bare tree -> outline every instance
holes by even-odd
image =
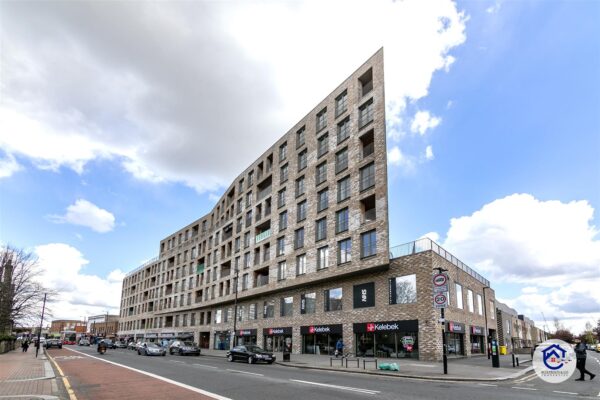
[[[37,279],[41,273],[37,258],[32,254],[5,244],[0,250],[0,334],[10,334],[15,324],[32,326],[38,324],[41,311],[41,304],[45,293],[53,294],[42,285]]]

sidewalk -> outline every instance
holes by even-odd
[[[485,356],[478,356],[467,358],[448,359],[448,375],[443,375],[443,364],[439,362],[428,362],[411,359],[401,359],[381,358],[377,359],[379,365],[383,363],[396,363],[399,367],[399,371],[389,371],[376,369],[374,362],[368,362],[375,359],[370,357],[355,359],[349,359],[347,364],[340,358],[331,357],[326,355],[292,354],[289,362],[283,362],[283,353],[273,353],[276,357],[276,364],[293,367],[377,375],[436,380],[467,381],[500,381],[518,378],[532,370],[530,357],[521,358],[520,367],[512,368],[512,358],[508,356],[501,356],[500,363],[501,368],[492,368],[492,362]],[[201,355],[225,358],[227,351],[203,349]],[[364,365],[363,360],[367,361]]]
[[[35,357],[35,347],[31,346],[28,352],[22,352],[20,348],[4,354],[0,354],[0,399],[14,398],[45,399],[49,400],[60,398],[60,390],[56,381],[54,372],[50,363],[47,359],[43,350],[40,350],[37,360]]]

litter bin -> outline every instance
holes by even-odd
[[[288,352],[283,352],[283,361],[286,362],[290,362],[290,354],[292,353]]]
[[[499,346],[501,356],[502,355],[506,355],[507,353],[507,347],[505,346]]]

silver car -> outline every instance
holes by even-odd
[[[137,353],[138,351],[138,355],[153,356],[164,356],[166,355],[166,351],[163,347],[159,346],[155,343],[149,342],[143,342],[138,348]]]

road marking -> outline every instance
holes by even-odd
[[[176,363],[184,364],[186,363],[182,361],[172,360],[168,360],[171,362]]]
[[[260,376],[265,376],[262,374],[249,372],[237,370],[229,369],[226,370],[229,371],[239,373],[251,375]]]
[[[558,391],[552,391],[555,393],[562,394],[577,395],[579,394],[577,393],[572,392]]]
[[[315,382],[306,381],[300,380],[290,379],[290,381],[307,384],[319,386],[328,387],[336,389],[351,391],[367,394],[372,394],[372,395],[380,393],[380,391],[358,388],[349,387],[334,385]]]
[[[191,365],[203,367],[207,368],[218,369],[218,367],[212,366],[201,364],[200,364],[195,363]]]
[[[433,368],[437,366],[433,365],[421,364],[417,364],[411,363],[413,364],[408,364],[406,365],[421,367],[429,368]]]
[[[524,390],[537,391],[538,389],[533,388],[517,387],[512,387],[513,389]]]
[[[58,371],[61,377],[66,390],[67,390],[69,397],[70,400],[77,400],[77,398],[68,380],[65,376],[62,370],[53,358],[46,351],[46,355],[54,365]]]
[[[67,348],[67,350],[84,355],[91,358],[114,365],[149,376],[154,378],[189,390],[198,393],[208,396],[212,397],[217,400],[232,400],[232,399],[210,392],[188,385],[167,378],[148,372],[141,370],[125,365],[94,356],[81,352]]]
[[[515,381],[519,383],[520,383],[529,381],[534,379],[538,376],[536,375],[538,374],[534,373],[530,375],[527,375],[524,377],[517,380]]]
[[[477,385],[484,386],[492,387],[496,387],[499,385],[495,384],[492,384],[480,383]]]

